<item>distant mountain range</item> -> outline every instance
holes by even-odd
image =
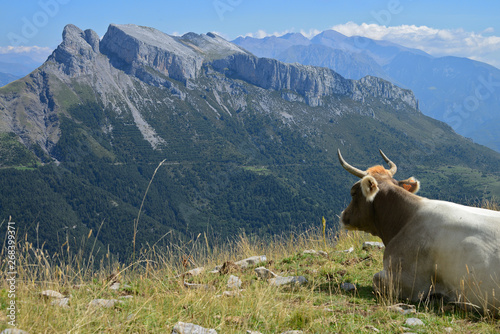
[[[19,78],[23,77],[40,66],[42,63],[31,58],[31,57],[21,54],[9,53],[4,54],[0,54],[0,87]]]
[[[222,242],[242,232],[268,235],[307,228],[319,223],[324,215],[332,228],[337,224],[336,216],[344,207],[354,180],[338,163],[336,149],[341,148],[345,158],[360,168],[383,162],[377,152],[380,147],[397,164],[402,178],[414,175],[422,181],[422,195],[464,202],[500,195],[500,154],[457,135],[448,125],[421,114],[413,92],[373,75],[356,80],[347,79],[328,68],[286,63],[271,58],[260,58],[212,33],[171,36],[149,27],[112,24],[102,39],[90,29],[84,31],[73,25],[65,26],[62,42],[43,65],[26,76],[0,88],[0,219],[15,219],[19,235],[47,249],[56,250],[63,244],[74,249],[109,251],[123,259],[131,255],[135,221],[137,225],[137,247],[165,246],[203,234],[212,242]],[[153,174],[154,179],[145,198],[145,193]],[[372,55],[357,55],[368,61]],[[381,46],[379,58],[385,56]]]
[[[309,39],[298,33],[289,34],[279,37],[272,36],[260,39],[248,37],[240,37],[233,41],[236,44],[258,56],[274,58],[283,62],[328,67],[347,78],[359,79],[367,75],[380,77],[413,91],[419,101],[419,108],[425,114],[449,124],[460,134],[488,147],[500,152],[500,70],[487,64],[464,58],[452,57],[436,58],[422,51],[405,47],[385,41],[379,41],[361,37],[348,37],[333,30],[327,30]]]
[[[1,87],[7,84],[20,78],[21,78],[21,76],[17,76],[9,73],[4,73],[0,72],[0,87]]]

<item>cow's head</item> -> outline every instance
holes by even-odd
[[[348,164],[343,158],[338,149],[338,157],[341,164],[347,171],[361,179],[351,189],[351,194],[352,200],[348,207],[341,213],[341,222],[346,229],[351,230],[361,230],[372,234],[381,237],[379,229],[375,223],[375,214],[381,214],[381,212],[376,212],[376,204],[379,211],[389,211],[393,206],[395,210],[401,197],[411,193],[415,193],[419,190],[420,182],[412,177],[403,181],[396,181],[393,177],[397,170],[397,166],[380,150],[380,153],[391,169],[385,169],[382,165],[375,166],[363,171]]]

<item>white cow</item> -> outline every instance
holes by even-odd
[[[338,157],[343,167],[352,174],[361,178],[351,189],[352,202],[341,214],[341,223],[349,230],[361,230],[372,234],[381,238],[385,245],[383,270],[375,275],[373,281],[375,290],[383,294],[391,293],[398,298],[416,301],[428,298],[433,295],[438,295],[464,308],[500,314],[500,212],[461,205],[449,202],[429,199],[415,195],[421,185],[413,178],[398,182],[393,177],[397,169],[396,165],[380,151],[383,158],[390,166],[389,171],[378,165],[363,171],[347,164],[338,150]]]

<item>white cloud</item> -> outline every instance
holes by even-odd
[[[0,52],[1,54],[12,53],[48,53],[53,51],[53,50],[47,47],[31,46],[8,46],[4,47],[0,47]]]
[[[321,31],[317,29],[310,29],[307,31],[306,31],[302,29],[300,31],[301,34],[310,39],[322,32]]]
[[[434,56],[445,56],[450,55],[470,58],[480,60],[499,67],[500,37],[492,35],[487,36],[484,34],[493,34],[494,28],[489,28],[479,33],[467,31],[460,29],[437,29],[425,26],[406,25],[396,26],[386,26],[375,24],[368,24],[364,23],[360,25],[353,22],[334,26],[331,28],[347,36],[362,36],[378,40],[385,40],[405,46],[422,50]]]
[[[30,46],[7,46],[5,47],[0,47],[0,54],[16,54],[29,56],[31,58],[36,61],[44,62],[48,56],[52,53],[53,49],[48,47]]]
[[[257,32],[253,33],[248,33],[243,36],[244,37],[250,37],[260,39],[273,36],[279,37],[289,33],[294,32],[293,29],[287,29],[287,30],[280,32],[274,31],[276,32],[270,33],[269,33],[264,30],[258,30]]]

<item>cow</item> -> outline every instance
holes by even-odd
[[[393,177],[398,167],[380,150],[381,156],[389,166],[389,170],[380,165],[371,167],[364,171],[350,165],[344,159],[338,149],[338,158],[343,168],[360,179],[351,189],[352,200],[345,210],[341,213],[340,222],[347,230],[360,230],[381,238],[385,246],[383,258],[383,270],[373,276],[373,287],[375,292],[398,299],[404,299],[416,302],[439,296],[463,309],[473,310],[498,316],[500,312],[500,212],[480,208],[465,206],[445,201],[429,199],[416,195],[420,187],[420,182],[412,177],[402,181],[396,181]]]

